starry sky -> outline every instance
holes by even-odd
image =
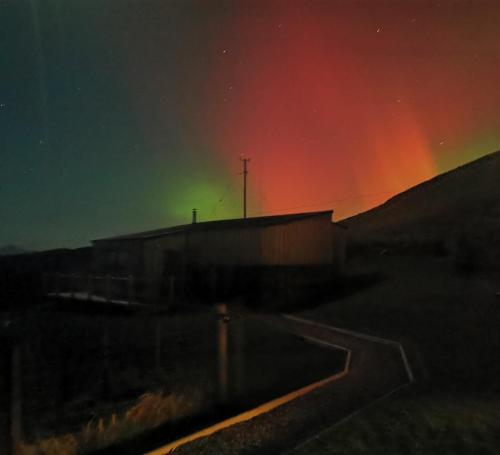
[[[0,9],[0,245],[13,244],[29,249],[81,246],[96,238],[190,222],[192,208],[197,207],[200,221],[241,216],[241,156],[249,157],[249,216],[332,209],[337,220],[375,206],[395,194],[428,178],[500,148],[500,1],[470,1],[198,0],[1,0]]]

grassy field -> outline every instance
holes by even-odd
[[[136,449],[166,442],[170,437],[174,438],[242,411],[335,373],[343,367],[345,352],[320,348],[294,335],[276,330],[264,323],[235,315],[223,323],[211,308],[193,311],[187,309],[171,315],[141,316],[107,315],[72,313],[34,308],[12,324],[20,360],[20,368],[12,372],[21,390],[21,423],[23,438],[18,455],[49,455],[87,453],[136,438]],[[221,394],[220,369],[220,336],[225,337],[227,347],[225,388]],[[0,375],[0,392],[6,389],[5,384],[11,371],[5,370],[7,374]],[[130,446],[129,442],[116,453],[124,453]],[[153,444],[149,440],[157,437],[158,441]]]
[[[480,454],[498,454],[500,449],[500,411],[498,402],[461,397],[425,395],[417,389],[399,394],[389,398],[383,403],[368,409],[354,418],[327,431],[307,444],[292,451],[290,455],[314,454],[321,455],[339,455],[350,454],[354,455],[421,454],[431,455]]]
[[[496,294],[500,287],[500,282],[495,271],[468,273],[458,272],[452,259],[424,254],[395,254],[386,253],[356,258],[351,262],[351,269],[358,277],[362,276],[366,286],[359,286],[355,277],[351,289],[345,289],[343,296],[322,305],[302,311],[301,316],[331,324],[402,341],[406,349],[417,378],[415,385],[364,411],[293,453],[342,454],[439,454],[500,453],[500,361],[500,303]]]

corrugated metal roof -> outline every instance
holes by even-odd
[[[94,240],[93,242],[103,241],[144,239],[164,236],[181,232],[188,232],[202,230],[242,228],[262,227],[287,223],[312,217],[330,215],[330,219],[333,214],[333,210],[322,211],[270,216],[242,218],[193,223],[154,230]]]

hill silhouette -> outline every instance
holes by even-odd
[[[6,245],[1,247],[0,248],[0,256],[10,256],[24,254],[30,253],[30,252],[19,247],[15,245]]]
[[[500,172],[500,150],[437,176],[391,198],[382,205],[342,221],[343,224],[349,227],[351,239],[355,242],[367,243],[378,242],[390,245],[419,245],[433,243],[439,243],[447,249],[456,250],[465,247],[472,250],[488,250],[492,259],[495,252],[500,252]]]
[[[482,230],[494,227],[491,222],[497,227],[500,222],[500,150],[426,181],[391,198],[381,205],[362,213],[343,220],[341,223],[349,227],[354,237],[375,237],[404,234],[404,233],[423,234],[440,233],[446,229],[450,234],[466,229],[475,228]]]

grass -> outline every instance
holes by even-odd
[[[423,398],[414,391],[387,400],[382,404],[362,412],[351,420],[329,430],[307,444],[290,452],[294,455],[310,454],[323,455],[368,455],[405,454],[412,455],[498,454],[500,449],[500,401],[490,401],[456,397],[430,396]]]
[[[198,391],[194,390],[189,393],[166,394],[162,393],[147,393],[141,396],[136,403],[120,416],[113,414],[108,419],[102,418],[88,422],[79,432],[66,434],[35,441],[33,444],[21,443],[16,447],[16,455],[79,455],[88,454],[132,438],[145,431],[154,429],[168,422],[173,422],[196,411],[201,407],[202,399]]]
[[[19,455],[86,454],[112,446],[109,450],[120,450],[124,438],[133,438],[125,444],[147,445],[158,436],[160,442],[189,430],[189,424],[197,425],[206,420],[223,418],[299,388],[336,372],[344,363],[344,352],[317,347],[291,334],[278,332],[260,321],[234,316],[223,327],[212,311],[189,313],[166,317],[112,317],[77,315],[35,310],[18,323],[22,368],[16,373],[23,388],[23,405],[22,425],[24,442],[18,449]],[[227,401],[218,404],[218,330],[224,327],[228,342]],[[184,417],[187,411],[186,418],[172,426],[162,424]],[[151,390],[163,390],[162,394],[143,393]],[[160,435],[151,430],[160,426]]]
[[[402,341],[417,377],[417,383],[404,393],[383,401],[364,411],[293,453],[336,454],[356,455],[369,454],[487,454],[500,453],[500,364],[497,360],[500,347],[500,303],[495,295],[500,287],[500,281],[497,274],[475,273],[464,274],[457,270],[453,258],[429,256],[422,254],[385,254],[363,259],[350,265],[365,273],[370,269],[384,277],[370,286],[335,299],[329,303],[303,312],[302,316],[339,326]]]
[[[428,378],[431,384],[446,389],[490,390],[500,394],[500,385],[496,379],[500,374],[500,363],[492,361],[500,346],[500,306],[494,295],[499,286],[494,279],[484,275],[464,275],[457,273],[451,261],[407,255],[372,258],[370,266],[385,278],[358,292],[354,292],[321,306],[303,312],[302,316],[339,326],[402,341],[405,345],[420,379]]]
[[[96,416],[122,412],[147,390],[163,390],[169,393],[178,390],[180,384],[189,389],[210,389],[212,374],[210,366],[201,372],[199,359],[213,359],[216,345],[205,341],[215,339],[215,325],[212,314],[181,314],[174,317],[115,317],[76,315],[35,310],[26,315],[17,325],[22,367],[17,380],[22,384],[23,402],[23,432],[27,440],[45,439],[54,434],[73,433]]]

